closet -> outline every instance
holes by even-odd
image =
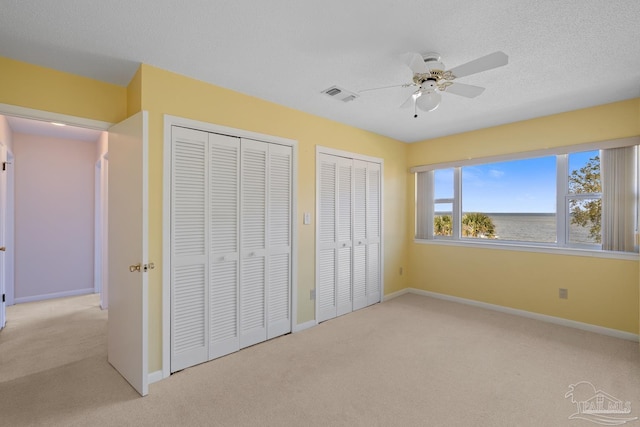
[[[292,235],[292,146],[172,126],[171,225],[171,372],[219,357],[291,331]]]
[[[317,184],[318,206],[316,280],[317,286],[317,321],[321,322],[379,302],[381,298],[381,201],[382,161],[378,159],[362,159],[348,153],[333,154],[319,151],[317,155]]]

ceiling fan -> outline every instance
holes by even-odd
[[[403,84],[363,90],[361,92],[399,87],[417,87],[416,91],[402,104],[400,108],[414,107],[414,117],[417,117],[417,109],[427,112],[435,110],[440,104],[442,91],[469,98],[474,98],[481,94],[485,89],[478,86],[455,82],[452,80],[507,65],[508,61],[508,56],[500,50],[445,71],[445,67],[440,61],[440,54],[431,52],[426,54],[410,53],[403,56],[404,61],[413,73],[412,82]]]

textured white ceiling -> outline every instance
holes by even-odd
[[[287,0],[188,0],[68,0],[45,1],[3,0],[0,16],[0,55],[126,86],[141,62],[411,143],[431,138],[640,96],[640,0],[483,0],[450,0],[445,2],[408,0],[325,0],[321,1]],[[320,93],[334,84],[352,91],[408,82],[412,74],[399,58],[403,53],[437,51],[448,69],[498,50],[508,53],[511,62],[504,67],[460,79],[461,82],[487,87],[478,98],[468,99],[444,92],[440,108],[414,119],[411,110],[397,108],[411,92],[411,88],[367,92],[354,102],[343,103]]]

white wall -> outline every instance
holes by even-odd
[[[15,303],[94,292],[94,174],[96,151],[96,144],[86,142],[14,133],[13,138],[15,177]]]

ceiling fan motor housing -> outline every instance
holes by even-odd
[[[430,77],[428,78],[423,80],[420,85],[420,89],[424,91],[436,90],[437,86],[437,81],[434,77]]]

